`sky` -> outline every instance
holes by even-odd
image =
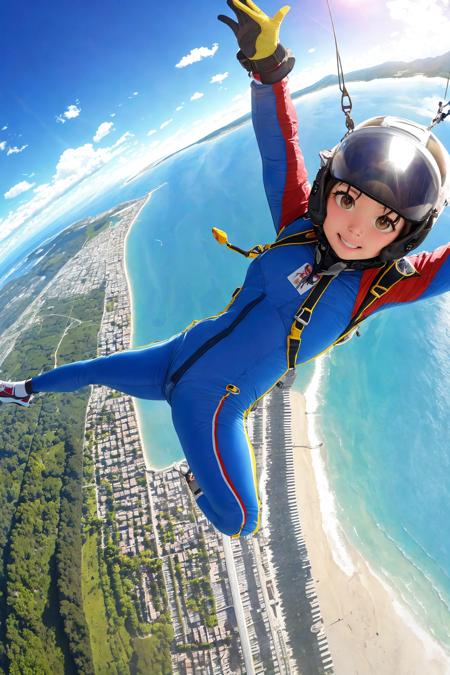
[[[75,205],[132,176],[148,164],[196,140],[249,111],[249,79],[236,60],[236,41],[230,29],[215,18],[221,13],[233,15],[224,0],[127,0],[59,0],[25,0],[1,4],[0,19],[4,27],[0,47],[0,255],[53,219],[68,213]],[[407,60],[441,54],[450,50],[450,0],[330,0],[345,72],[391,60]],[[293,51],[298,61],[290,79],[293,92],[336,70],[335,52],[326,0],[294,0],[281,29],[281,42]],[[262,9],[272,16],[282,4],[276,0],[263,0]]]

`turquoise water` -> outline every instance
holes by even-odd
[[[363,336],[334,351],[326,361],[326,374],[321,395],[321,432],[326,441],[331,483],[337,497],[340,518],[347,532],[379,572],[384,572],[411,609],[444,645],[450,648],[447,626],[450,621],[450,493],[448,485],[450,454],[448,441],[449,417],[449,299],[443,297],[380,315],[363,327]],[[169,336],[189,324],[192,319],[214,314],[224,307],[246,271],[246,260],[217,245],[209,231],[215,225],[227,231],[231,241],[243,247],[272,240],[273,230],[262,187],[259,156],[250,123],[239,130],[183,152],[141,177],[128,191],[156,190],[128,236],[127,257],[134,307],[134,346]],[[428,121],[421,113],[429,96],[442,96],[442,82],[419,78],[351,84],[356,121],[385,112]],[[317,150],[333,145],[344,132],[336,89],[304,97],[298,104],[303,149],[311,175],[317,170]],[[138,410],[149,464],[160,468],[182,457],[166,403],[138,401]],[[430,249],[448,240],[450,217],[447,212],[426,243]],[[450,147],[450,125],[440,127],[440,138]],[[298,381],[305,382],[307,376],[300,373]]]
[[[362,336],[353,340],[346,349],[336,350],[326,361],[326,374],[322,393],[322,414],[327,423],[320,426],[327,445],[330,480],[337,497],[340,518],[351,537],[389,577],[416,614],[426,620],[439,640],[450,647],[448,627],[450,620],[450,552],[448,526],[450,511],[448,430],[450,426],[448,384],[449,374],[449,297],[442,297],[421,305],[400,309],[375,318],[362,329]]]
[[[183,329],[193,320],[216,314],[226,306],[234,289],[241,283],[248,265],[245,259],[221,246],[212,238],[211,227],[216,226],[226,230],[231,241],[245,248],[258,241],[265,241],[273,237],[267,204],[262,199],[256,143],[247,127],[215,141],[189,150],[157,167],[152,173],[151,189],[156,190],[130,232],[127,242],[127,265],[131,282],[134,312],[133,345],[138,346],[167,337]],[[171,423],[170,410],[166,402],[136,401],[149,464],[156,467],[166,466],[183,455]]]

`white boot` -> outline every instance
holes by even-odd
[[[32,396],[26,392],[25,381],[19,382],[9,382],[0,380],[0,404],[13,403],[25,407],[29,407]]]

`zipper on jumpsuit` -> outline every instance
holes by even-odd
[[[179,381],[192,365],[210,349],[223,339],[229,335],[244,318],[248,315],[250,311],[264,299],[266,293],[263,293],[246,305],[228,327],[221,331],[216,335],[211,337],[188,358],[171,376],[165,390],[167,400],[169,401],[173,390]]]

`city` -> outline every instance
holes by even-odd
[[[329,651],[305,543],[303,539],[291,473],[293,448],[290,430],[290,381],[286,381],[258,404],[248,419],[248,429],[255,453],[259,475],[264,476],[261,492],[267,516],[260,533],[255,537],[231,540],[217,532],[200,513],[176,465],[157,471],[146,465],[132,398],[96,385],[92,387],[85,419],[85,500],[95,505],[95,513],[89,516],[100,532],[99,545],[105,550],[117,550],[119,558],[133,565],[133,587],[129,590],[134,602],[134,614],[141,624],[151,625],[169,615],[174,634],[170,650],[173,673],[333,673],[333,662]],[[97,289],[104,289],[104,307],[97,343],[99,356],[130,347],[131,325],[129,294],[123,259],[127,232],[146,202],[147,197],[114,209],[108,227],[86,241],[78,253],[71,258],[31,304],[10,331],[13,336],[35,321],[42,303],[63,298],[78,297]]]

